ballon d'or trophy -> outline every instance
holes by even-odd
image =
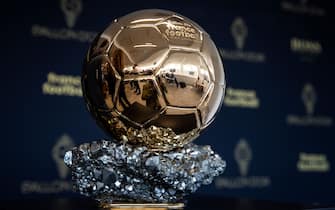
[[[179,14],[169,11],[152,9],[138,11],[114,20],[92,43],[85,58],[82,73],[82,84],[83,94],[87,107],[99,126],[111,136],[111,140],[99,140],[81,144],[65,154],[64,161],[72,171],[74,191],[98,200],[101,208],[110,209],[126,208],[131,209],[183,209],[185,196],[196,191],[203,184],[210,184],[214,178],[225,170],[225,161],[208,146],[201,146],[191,143],[214,119],[223,102],[225,87],[225,79],[223,65],[216,46],[203,28],[191,20]]]

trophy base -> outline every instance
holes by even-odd
[[[190,143],[181,148],[171,151],[158,153],[150,151],[145,147],[135,147],[132,145],[103,140],[82,144],[74,148],[70,151],[66,152],[64,159],[65,163],[71,168],[74,191],[87,196],[92,197],[102,204],[112,205],[111,207],[118,206],[113,203],[120,203],[119,207],[131,209],[139,206],[155,208],[176,209],[180,209],[180,205],[170,205],[176,203],[183,203],[184,197],[196,191],[201,185],[210,184],[215,176],[217,176],[223,172],[225,168],[225,161],[208,146],[201,146]],[[144,205],[138,205],[138,203],[144,203]],[[132,203],[137,205],[128,205]]]
[[[182,203],[101,203],[100,206],[101,209],[106,210],[181,210],[184,208],[184,204]]]

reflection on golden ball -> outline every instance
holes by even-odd
[[[87,106],[99,125],[117,141],[125,141],[132,144],[146,146],[150,149],[160,151],[166,151],[177,147],[181,147],[198,136],[200,132],[212,122],[223,101],[225,86],[225,80],[223,66],[218,51],[210,37],[198,24],[185,17],[170,11],[160,10],[141,10],[115,20],[106,30],[99,34],[93,42],[85,58],[82,76],[83,93]]]

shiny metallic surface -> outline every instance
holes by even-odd
[[[125,141],[132,144],[144,146],[156,151],[167,151],[177,147],[181,147],[198,136],[200,132],[212,122],[223,101],[225,86],[225,80],[223,66],[218,52],[211,38],[199,25],[187,18],[170,11],[160,10],[141,10],[115,20],[106,30],[99,34],[92,44],[85,59],[82,77],[83,94],[89,110],[97,121],[99,125],[117,141]]]
[[[103,205],[116,205],[121,203],[134,205],[139,203],[164,204],[172,204],[184,201],[184,197],[195,192],[200,186],[211,184],[215,177],[223,173],[226,167],[226,162],[208,146],[200,146],[192,143],[188,144],[181,148],[164,152],[151,151],[147,147],[135,146],[128,144],[119,143],[103,140],[90,142],[79,145],[71,150],[66,152],[64,162],[72,170],[73,189],[77,192],[95,199]]]

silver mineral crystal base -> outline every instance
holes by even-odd
[[[67,166],[71,168],[74,186],[74,190],[84,195],[89,196],[103,203],[128,202],[139,203],[137,202],[150,203],[174,203],[183,201],[184,196],[194,192],[203,184],[210,184],[215,176],[217,176],[224,171],[226,164],[219,155],[214,153],[209,146],[199,146],[191,143],[186,145],[182,148],[166,152],[157,153],[149,150],[145,147],[135,147],[130,145],[103,140],[99,140],[91,143],[85,143],[66,152],[64,159]]]

